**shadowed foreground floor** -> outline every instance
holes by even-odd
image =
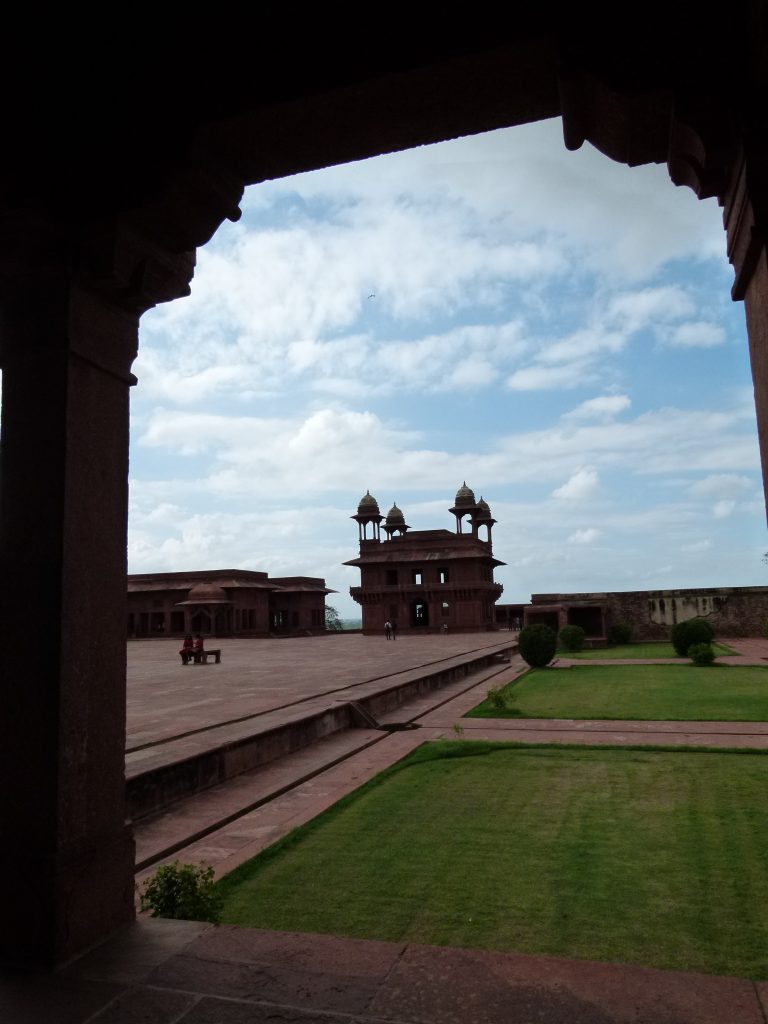
[[[0,1019],[6,1024],[272,1024],[376,1024],[711,1024],[764,1024],[768,1003],[768,983],[548,957],[540,957],[212,926],[183,922],[144,920],[51,978],[0,980]]]

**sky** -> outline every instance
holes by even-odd
[[[340,563],[358,555],[358,525],[349,518],[367,489],[378,499],[383,515],[395,501],[413,529],[455,528],[448,509],[464,481],[487,500],[497,521],[492,537],[504,602],[528,601],[532,593],[764,585],[765,513],[743,307],[729,298],[732,279],[718,204],[672,185],[663,165],[627,169],[586,145],[575,154],[565,151],[559,118],[269,182],[247,189],[240,223],[224,225],[199,255],[191,297],[158,307],[143,316],[132,403],[129,572],[232,568],[324,577],[337,593],[329,598],[345,618],[360,614],[347,589],[359,583],[359,572]]]

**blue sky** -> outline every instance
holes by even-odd
[[[357,553],[357,526],[349,517],[368,488],[385,511],[396,500],[413,529],[454,528],[447,510],[463,479],[487,500],[495,516],[494,551],[507,565],[496,573],[510,601],[527,600],[532,592],[758,584],[764,582],[765,519],[743,308],[728,297],[732,281],[719,207],[671,184],[663,166],[626,169],[586,146],[576,154],[564,150],[559,119],[391,155],[256,186],[246,191],[241,222],[223,227],[200,254],[191,297],[153,310],[143,318],[133,397],[129,569],[134,572],[235,567],[325,576],[343,615],[358,613],[347,593],[358,574],[340,564]]]

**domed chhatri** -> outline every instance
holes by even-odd
[[[484,522],[492,518],[492,516],[489,504],[481,497],[477,505],[477,510],[474,517],[475,520]]]
[[[368,489],[365,494],[361,499],[358,505],[358,514],[380,514],[380,509],[377,500],[371,495]]]
[[[194,586],[189,590],[186,601],[179,603],[186,604],[227,604],[231,603],[225,590],[216,584],[203,582]]]
[[[384,526],[384,530],[390,540],[395,535],[403,536],[410,528],[405,522],[405,518],[401,509],[394,502],[387,515]]]
[[[370,525],[373,540],[378,542],[380,538],[380,525],[383,519],[378,502],[367,489],[366,494],[359,501],[356,514],[351,517],[358,522],[360,539],[362,541],[368,539],[368,529]]]
[[[473,490],[468,486],[464,480],[463,484],[456,493],[455,502],[455,506],[459,507],[463,506],[474,507],[476,506],[476,500]]]

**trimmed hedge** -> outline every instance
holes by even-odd
[[[552,628],[544,624],[534,624],[523,628],[518,636],[519,652],[529,666],[537,668],[547,666],[555,655],[557,643],[557,634]]]
[[[697,644],[710,644],[714,638],[714,631],[710,623],[703,619],[695,618],[678,623],[672,628],[671,641],[679,657],[686,657],[691,646]]]

